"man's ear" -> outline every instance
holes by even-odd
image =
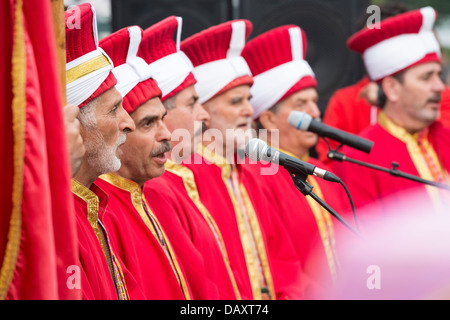
[[[265,111],[264,111],[260,114],[259,119],[260,122],[265,129],[270,130],[276,129],[278,128],[276,124],[276,117],[274,113],[268,110],[267,110]]]
[[[383,79],[381,83],[383,90],[388,101],[396,102],[400,98],[400,94],[402,85],[396,78],[389,76]]]

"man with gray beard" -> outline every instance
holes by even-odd
[[[127,134],[131,130],[128,128],[121,129],[118,135],[112,135],[113,131],[110,127],[111,122],[109,118],[105,125],[100,121],[100,126],[107,129],[108,134],[102,132],[98,122],[96,117],[97,109],[101,110],[101,105],[111,105],[110,101],[106,104],[98,98],[93,100],[80,109],[78,118],[81,125],[80,132],[85,137],[84,144],[86,150],[84,162],[83,162],[78,173],[74,176],[78,181],[82,181],[88,185],[94,181],[100,175],[104,173],[113,172],[119,170],[121,166],[121,162],[118,155],[122,153],[118,147],[125,143]],[[115,87],[112,92],[107,94],[110,96],[114,95],[113,107],[109,112],[122,113],[123,118],[125,113],[121,105],[122,101]],[[121,110],[116,110],[121,107]]]
[[[120,169],[121,161],[117,158],[120,152],[119,148],[125,141],[127,133],[135,129],[134,122],[122,107],[122,97],[115,87],[117,80],[111,72],[112,66],[110,59],[103,51],[98,48],[95,10],[90,4],[86,3],[65,12],[66,28],[66,46],[67,102],[80,108],[78,116],[80,124],[80,132],[85,148],[85,154],[80,166],[72,180],[72,185],[79,249],[79,259],[74,286],[81,287],[83,299],[106,300],[104,299],[123,300],[135,297],[133,292],[128,293],[128,286],[135,288],[135,281],[116,256],[108,240],[108,234],[102,222],[104,212],[108,204],[108,197],[94,182],[100,174]],[[79,28],[73,28],[70,23],[75,13],[79,19]]]
[[[199,97],[199,101],[210,114],[209,129],[204,136],[202,154],[204,165],[186,165],[193,172],[200,199],[216,221],[228,250],[232,250],[229,256],[240,292],[243,299],[298,299],[303,297],[302,288],[301,266],[278,215],[271,212],[267,198],[262,193],[261,180],[252,175],[243,159],[238,159],[240,149],[244,147],[253,114],[253,110],[249,101],[252,95],[250,89],[253,83],[253,78],[248,65],[241,54],[252,27],[250,20],[238,19],[215,25],[191,36],[181,42],[180,48],[189,58],[194,66],[193,73],[197,80],[195,87]]]

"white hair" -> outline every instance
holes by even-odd
[[[83,137],[86,151],[85,156],[87,161],[91,167],[96,169],[98,174],[99,175],[119,170],[121,166],[121,162],[116,154],[118,146],[124,143],[126,139],[126,134],[123,134],[114,145],[110,146],[107,145],[102,134],[97,126],[97,120],[95,115],[95,111],[99,100],[96,98],[91,101],[81,108],[78,117],[81,125],[87,134]]]

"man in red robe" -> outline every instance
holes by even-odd
[[[392,162],[398,162],[398,170],[433,182],[448,183],[449,156],[449,131],[438,122],[441,94],[445,87],[440,77],[442,67],[439,45],[432,30],[437,14],[433,8],[428,7],[408,12],[382,21],[379,29],[363,30],[352,36],[349,41],[350,48],[364,55],[364,62],[372,80],[377,82],[382,90],[378,99],[380,110],[377,124],[366,129],[359,135],[375,142],[370,154],[364,154],[350,148],[343,148],[342,152],[348,157],[388,169],[392,169]],[[408,207],[419,197],[423,203],[429,203],[430,213],[444,206],[448,197],[447,191],[437,187],[423,184],[409,179],[393,176],[381,171],[345,161],[332,163],[337,174],[347,183],[356,207],[359,220],[365,224],[379,217],[408,211]],[[371,207],[366,212],[365,206]],[[424,43],[421,39],[428,39]]]
[[[358,82],[338,90],[333,95],[330,99],[323,115],[323,123],[335,128],[355,134],[359,134],[364,129],[377,123],[378,109],[375,101],[377,88],[376,83],[370,81],[369,77],[365,74]],[[330,139],[320,139],[315,147],[319,160],[329,165],[332,160],[328,158],[327,154],[330,148],[334,150],[339,146],[339,143]],[[397,3],[395,2],[382,4],[378,6],[380,14],[380,20],[405,12],[409,9],[404,3]],[[369,12],[364,14],[359,23],[359,29],[366,28],[370,20],[369,14],[373,14]]]
[[[266,199],[260,197],[260,186],[256,184],[250,185],[245,178],[246,171],[244,165],[237,161],[238,150],[244,149],[246,130],[250,128],[253,111],[249,102],[250,90],[253,80],[247,64],[240,54],[252,29],[251,23],[246,20],[235,20],[211,27],[184,40],[181,44],[181,49],[192,61],[197,82],[195,88],[199,96],[199,101],[210,114],[209,128],[203,136],[202,158],[195,154],[191,164],[186,164],[193,172],[201,200],[214,218],[223,236],[226,245],[241,253],[230,262],[232,267],[237,268],[236,278],[242,296],[251,299],[303,299],[303,292],[301,286],[301,266],[290,241],[285,235],[284,228],[277,218],[270,219],[269,205],[264,205]],[[199,159],[202,165],[195,164]],[[277,237],[272,233],[277,230]]]
[[[286,25],[271,30],[258,36],[247,43],[242,54],[248,63],[254,77],[254,83],[251,89],[252,97],[251,102],[255,112],[254,116],[260,136],[275,148],[279,146],[280,151],[296,158],[310,163],[320,168],[327,169],[325,165],[316,159],[311,158],[308,153],[317,141],[317,134],[300,131],[288,124],[287,119],[292,111],[302,111],[316,119],[321,115],[317,105],[318,95],[316,89],[317,82],[312,70],[304,58],[306,50],[306,37],[302,29],[294,25]],[[258,176],[263,182],[265,195],[282,221],[294,245],[305,273],[313,285],[306,287],[307,296],[311,297],[316,284],[326,284],[335,279],[339,268],[338,257],[336,250],[335,228],[340,223],[324,208],[312,198],[301,193],[294,184],[289,172],[281,166],[274,165],[254,164],[247,167],[253,172],[252,177]],[[339,185],[308,175],[305,181],[313,187],[313,192],[322,199],[340,215],[346,211],[344,190]],[[328,278],[323,280],[323,274],[316,275],[317,264],[329,266]],[[268,59],[273,55],[273,48],[277,49],[277,58]],[[302,48],[296,52],[294,48]],[[279,79],[275,84],[274,78]]]
[[[194,153],[190,161],[183,162],[183,165],[191,171],[194,177],[195,183],[195,188],[198,193],[201,203],[211,215],[217,225],[229,254],[229,261],[240,295],[243,300],[250,300],[261,296],[253,293],[254,288],[258,288],[259,284],[255,278],[254,273],[250,273],[253,265],[251,256],[249,256],[249,251],[244,251],[244,246],[248,245],[248,241],[243,243],[242,237],[245,235],[239,227],[243,225],[236,215],[233,198],[229,194],[228,186],[224,181],[222,174],[222,167],[217,165],[201,156],[202,151],[199,150],[200,153]]]
[[[167,113],[164,121],[172,135],[172,152],[167,153],[168,157],[164,174],[145,183],[144,194],[171,242],[180,262],[183,266],[192,289],[193,299],[206,300],[232,300],[241,298],[228,258],[234,254],[226,247],[219,229],[212,216],[200,201],[192,172],[180,163],[184,159],[189,159],[195,148],[195,143],[203,132],[204,122],[209,120],[209,115],[198,102],[198,98],[194,86],[196,80],[192,73],[192,65],[185,55],[178,50],[179,42],[175,42],[173,38],[179,39],[182,21],[180,17],[171,16],[145,30],[141,50],[152,56],[155,64],[163,66],[154,75],[163,94],[161,99],[166,109]]]
[[[100,43],[101,48],[106,51],[114,63],[113,72],[118,80],[117,88],[124,99],[124,108],[130,115],[136,126],[136,130],[128,135],[127,141],[121,148],[123,152],[121,156],[122,166],[117,172],[103,175],[96,182],[108,194],[110,202],[105,219],[105,225],[111,236],[112,245],[117,251],[118,256],[123,260],[125,265],[139,282],[139,286],[144,294],[144,299],[161,300],[178,300],[191,299],[192,295],[186,274],[172,245],[172,241],[152,210],[143,192],[145,182],[164,173],[165,153],[170,150],[170,134],[163,121],[166,113],[160,99],[162,93],[155,80],[153,68],[154,57],[140,47],[147,47],[142,28],[136,26],[121,29],[103,39]]]
[[[378,110],[376,106],[369,103],[363,91],[368,89],[368,85],[371,84],[370,79],[366,76],[354,84],[336,91],[329,101],[323,117],[323,123],[335,128],[351,133],[357,134],[370,125],[376,124],[377,120]],[[335,150],[339,145],[339,143],[330,139],[320,139],[315,147],[319,159],[324,163],[329,164],[332,160],[327,157],[329,149]]]
[[[95,9],[89,4],[83,4],[65,12],[66,28],[67,82],[67,102],[81,108],[78,116],[81,126],[81,130],[86,152],[78,171],[72,179],[72,190],[74,198],[79,242],[80,267],[81,287],[84,299],[129,299],[136,285],[130,276],[130,288],[127,288],[125,276],[129,276],[112,249],[110,245],[107,232],[102,222],[104,211],[108,203],[108,197],[94,182],[100,174],[118,170],[121,164],[118,158],[119,146],[125,142],[127,133],[135,129],[135,125],[122,106],[122,97],[115,87],[117,80],[111,72],[112,65],[108,56],[98,48]]]

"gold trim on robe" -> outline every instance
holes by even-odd
[[[80,183],[76,180],[72,178],[71,182],[72,184],[72,192],[86,202],[87,206],[87,218],[97,237],[103,248],[98,222],[99,200],[97,195],[92,191],[88,188]]]
[[[14,137],[13,156],[14,167],[12,193],[12,210],[10,218],[7,240],[3,261],[0,272],[0,299],[5,299],[9,289],[13,276],[15,270],[21,242],[22,210],[23,176],[25,137],[26,97],[26,73],[27,65],[25,49],[24,23],[23,14],[23,0],[17,0],[14,9],[13,44],[11,66],[12,94],[13,96],[11,108],[12,112],[12,128]]]
[[[207,160],[221,168],[223,182],[226,186],[234,207],[240,236],[250,280],[254,300],[262,300],[262,290],[258,268],[255,261],[252,245],[254,237],[258,253],[263,269],[262,271],[266,282],[271,299],[275,300],[276,296],[271,273],[264,242],[257,217],[250,199],[249,198],[244,186],[240,184],[240,191],[244,199],[244,204],[248,213],[248,218],[250,221],[252,234],[248,234],[246,224],[244,220],[243,213],[237,200],[230,184],[232,166],[223,158],[203,145],[201,145],[201,155]]]
[[[325,252],[327,259],[328,265],[333,281],[336,281],[337,274],[337,270],[339,266],[338,258],[336,248],[333,224],[330,213],[313,199],[313,198],[307,195],[306,199],[314,215]],[[307,178],[307,182],[310,183],[313,188],[314,192],[319,198],[324,199],[324,196],[319,184],[314,176],[308,174]],[[280,148],[280,151],[298,159],[296,155]],[[305,155],[301,160],[307,162],[309,158],[309,155]]]
[[[235,278],[230,266],[228,255],[224,241],[220,231],[214,219],[206,208],[201,201],[195,181],[194,175],[190,169],[181,165],[177,164],[170,160],[168,160],[165,165],[167,171],[180,177],[182,180],[189,197],[194,203],[199,210],[205,220],[208,224],[212,231],[217,237],[217,241],[221,251],[230,279],[232,283],[237,300],[241,300],[240,293],[236,283]]]
[[[115,173],[108,173],[100,176],[101,179],[121,189],[130,193],[131,202],[145,224],[149,229],[154,237],[159,241],[158,231],[155,228],[153,221],[161,233],[164,240],[167,246],[168,254],[166,254],[168,259],[172,266],[173,271],[178,280],[178,281],[187,301],[191,299],[186,281],[177,260],[169,240],[165,234],[158,220],[151,210],[143,194],[142,189],[138,184]],[[143,208],[143,204],[145,204],[147,211]],[[151,216],[152,217],[148,217],[147,212]]]
[[[405,143],[409,154],[421,178],[427,180],[434,181],[433,176],[423,156],[418,143],[419,134],[410,134],[403,128],[394,123],[382,110],[378,116],[379,124],[392,135]],[[424,137],[423,140],[426,151],[432,158],[438,169],[446,181],[449,181],[447,172],[443,168],[432,145],[428,140],[428,137]],[[429,185],[424,185],[436,209],[440,212],[445,208],[441,197],[439,188]]]
[[[99,197],[91,190],[77,181],[73,177],[71,181],[72,185],[72,192],[86,202],[87,212],[87,219],[94,231],[107,261],[114,283],[116,287],[119,300],[128,300],[129,298],[128,290],[126,286],[125,280],[122,269],[113,252],[110,246],[106,231],[101,224],[98,218],[99,208]]]

